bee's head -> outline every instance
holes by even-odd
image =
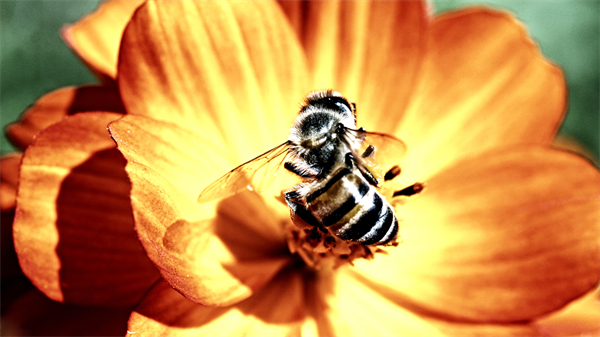
[[[325,91],[316,91],[308,95],[290,131],[290,135],[289,139],[292,143],[305,149],[314,149],[319,148],[328,143],[337,142],[338,132],[340,124],[347,128],[356,128],[356,120],[355,116],[354,105],[344,98],[339,93],[329,90]]]

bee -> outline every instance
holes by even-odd
[[[205,202],[236,193],[246,189],[263,191],[270,186],[281,167],[300,178],[301,182],[284,192],[285,200],[290,209],[291,217],[294,223],[301,228],[317,228],[324,233],[328,232],[343,240],[364,245],[384,245],[395,239],[398,232],[398,221],[394,209],[379,191],[382,181],[389,181],[400,174],[400,166],[392,165],[382,178],[376,171],[386,172],[381,167],[383,162],[398,162],[403,156],[407,148],[402,141],[390,135],[365,131],[356,127],[356,105],[350,102],[337,92],[330,90],[314,91],[308,95],[293,124],[287,141],[232,170],[203,190],[198,198],[198,202]],[[394,192],[392,196],[408,196],[421,192],[423,184],[417,183],[404,189]]]

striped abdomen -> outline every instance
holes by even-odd
[[[307,197],[307,207],[315,218],[332,233],[343,240],[358,242],[364,245],[384,244],[395,238],[398,230],[398,223],[393,210],[384,198],[356,171],[357,175],[351,170],[344,167],[332,174],[330,178],[319,183],[316,187]]]

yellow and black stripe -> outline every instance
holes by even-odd
[[[389,242],[396,236],[398,229],[398,222],[391,207],[375,189],[361,176],[359,172],[343,166],[335,172],[330,179],[325,179],[320,186],[307,196],[306,203],[308,208],[316,220],[334,234],[344,240],[358,242],[365,245],[382,244]]]

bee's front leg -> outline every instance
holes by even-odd
[[[379,184],[377,180],[373,174],[365,167],[361,165],[360,167],[357,163],[355,158],[349,151],[346,155],[345,159],[345,163],[347,168],[351,169],[354,167],[358,167],[359,170],[363,176],[370,184],[374,186],[379,187]]]

